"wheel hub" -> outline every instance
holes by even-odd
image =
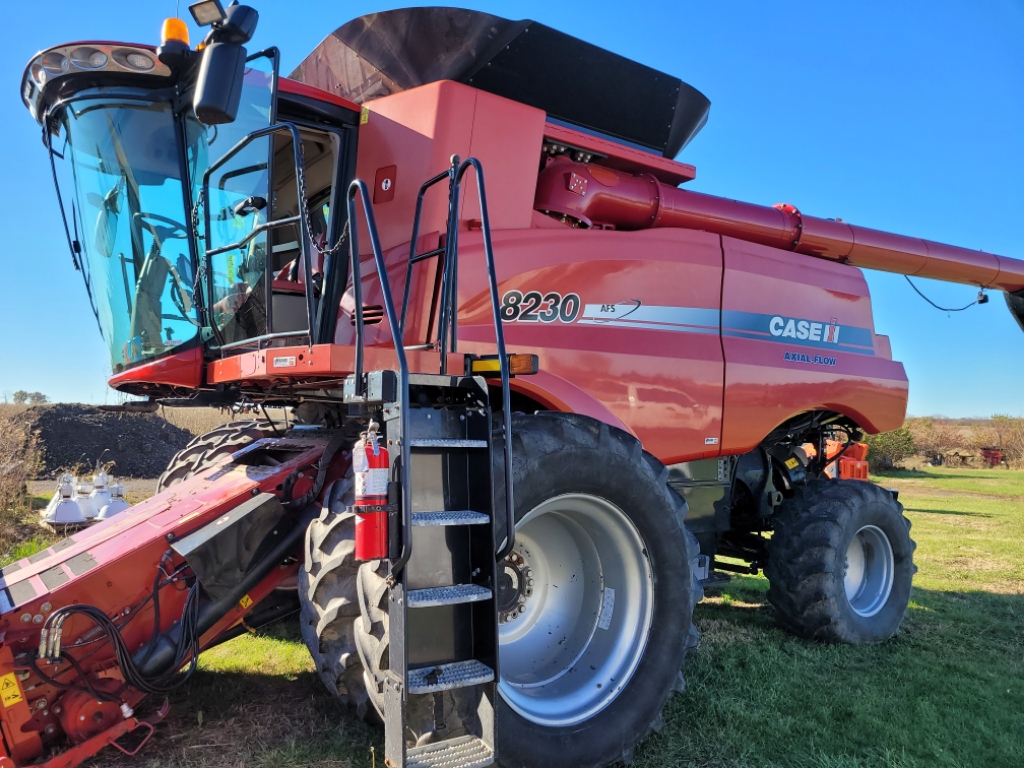
[[[500,625],[512,621],[519,617],[525,609],[527,600],[533,593],[533,575],[521,553],[514,551],[499,565],[497,581],[497,602]]]
[[[844,584],[846,595],[852,608],[859,616],[868,618],[877,614],[884,608],[892,591],[894,580],[894,558],[891,544],[885,533],[878,526],[868,525],[859,529],[852,538],[846,553],[844,575]]]
[[[501,675],[498,691],[506,703],[523,718],[541,725],[562,727],[585,721],[610,704],[628,683],[645,649],[653,613],[653,577],[643,541],[629,517],[614,504],[590,494],[567,494],[546,500],[523,516],[517,525],[517,547],[500,568],[498,586]]]

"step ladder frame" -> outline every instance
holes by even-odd
[[[397,522],[400,532],[397,557],[392,558],[388,577],[390,638],[389,665],[384,684],[386,762],[395,768],[406,767],[405,722],[409,691],[408,646],[406,637],[408,598],[403,576],[412,554],[412,496],[411,491],[410,378],[403,337],[409,293],[409,279],[406,283],[400,322],[396,312],[367,185],[362,179],[353,179],[347,190],[347,204],[350,227],[349,257],[352,280],[356,327],[354,372],[345,385],[346,402],[369,402],[372,395],[383,396],[388,387],[383,375],[377,387],[363,375],[365,339],[356,212],[356,196],[362,203],[387,319],[392,332],[399,371],[394,401],[382,402],[387,435],[398,442],[400,450],[392,456],[392,477],[399,480],[390,492],[394,497],[391,531]],[[446,178],[449,182],[449,205],[438,326],[438,347],[440,351],[440,378],[446,375],[448,347],[457,352],[458,250],[458,215],[461,181],[471,167],[476,175],[481,221],[501,383],[503,433],[506,537],[490,564],[492,569],[513,550],[515,540],[511,445],[511,418],[508,358],[505,345],[483,170],[476,157],[460,162],[456,154],[448,171],[427,181],[419,190],[413,225],[408,273],[416,260],[440,253],[415,254],[425,191]],[[498,657],[497,610],[492,610],[493,630],[492,677],[489,693],[480,693],[489,699],[490,707],[478,707],[482,742],[490,748],[492,760],[496,759],[494,721],[495,687],[499,676]],[[490,495],[491,519],[489,546],[493,547],[493,491]],[[478,380],[486,405],[488,392],[485,382]],[[496,600],[496,580],[492,577],[492,601]]]

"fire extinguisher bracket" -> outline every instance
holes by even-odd
[[[378,512],[397,513],[400,505],[393,503],[388,504],[366,505],[357,506],[353,505],[347,506],[347,511],[353,513],[371,513]]]

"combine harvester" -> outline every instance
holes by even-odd
[[[278,75],[278,51],[246,52],[258,18],[253,8],[204,0],[191,11],[211,32],[194,52],[180,20],[165,21],[161,47],[85,41],[47,49],[29,62],[21,85],[24,102],[44,130],[74,263],[81,270],[113,365],[112,388],[149,399],[133,406],[288,406],[297,422],[285,432],[259,421],[230,425],[196,440],[167,468],[158,495],[3,570],[0,585],[0,766],[73,766],[133,730],[132,749],[166,711],[159,700],[187,679],[201,650],[295,609],[295,579],[303,634],[326,686],[362,716],[383,718],[387,766],[604,766],[629,757],[683,682],[679,669],[697,637],[690,618],[705,581],[764,569],[779,622],[801,636],[828,642],[877,643],[897,632],[911,593],[914,545],[895,493],[825,471],[863,434],[895,429],[904,421],[908,379],[874,326],[864,267],[1006,291],[1012,314],[1024,322],[1024,262],[806,215],[791,205],[763,207],[684,190],[695,168],[672,160],[705,124],[710,102],[686,83],[536,23],[453,9],[423,8],[365,15],[330,34],[287,79]],[[147,720],[134,712],[147,695],[155,700]]]

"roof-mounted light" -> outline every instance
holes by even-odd
[[[80,69],[89,70],[94,70],[103,68],[108,63],[108,58],[107,54],[95,48],[86,46],[82,46],[71,51],[71,61],[74,66]]]
[[[43,92],[55,87],[55,83],[67,78],[86,87],[105,84],[107,75],[145,75],[166,78],[174,77],[172,69],[156,58],[152,49],[141,46],[137,47],[99,42],[82,42],[68,45],[58,46],[36,55],[27,65],[21,84],[21,97],[35,119],[41,120],[46,108],[56,93],[47,98]],[[75,89],[64,90],[62,85],[61,93],[64,98]]]
[[[67,73],[69,69],[69,59],[59,51],[50,51],[43,55],[40,62],[43,70],[50,76],[57,76]]]
[[[113,52],[113,57],[116,63],[126,69],[138,72],[150,72],[155,66],[155,62],[150,56],[144,53],[127,49],[118,49]]]
[[[190,5],[189,10],[198,26],[207,26],[222,22],[226,20],[227,16],[223,8],[218,0],[201,0]]]
[[[188,46],[190,42],[189,32],[186,23],[181,19],[172,17],[164,20],[161,30],[161,46],[165,46],[170,41],[178,42]]]

